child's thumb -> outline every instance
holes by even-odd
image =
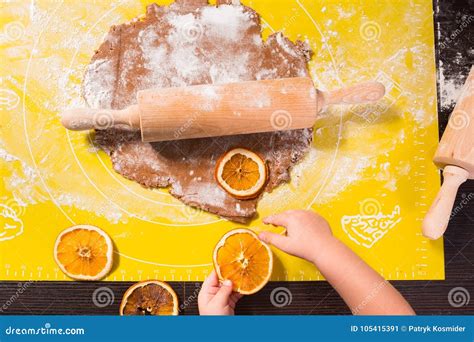
[[[287,251],[288,239],[288,237],[278,234],[266,231],[259,233],[259,238],[264,242],[271,244],[276,247],[284,251]]]
[[[220,288],[214,297],[213,301],[217,304],[222,306],[226,306],[229,302],[229,298],[233,291],[233,289],[232,282],[229,280],[225,280]]]

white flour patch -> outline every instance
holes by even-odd
[[[461,93],[464,82],[458,77],[446,78],[444,65],[440,59],[439,64],[439,77],[440,97],[440,101],[441,109],[444,110],[452,109],[456,103]]]
[[[303,161],[293,167],[291,174],[292,186],[285,186],[280,189],[276,190],[272,197],[266,195],[264,201],[265,205],[273,211],[277,212],[288,209],[306,209],[301,207],[301,203],[313,203],[321,205],[329,202],[335,198],[349,186],[363,177],[363,173],[367,168],[372,167],[376,164],[376,159],[362,158],[356,156],[332,155],[313,146],[307,154]],[[327,165],[327,169],[322,169],[316,165]],[[304,190],[295,191],[295,188]]]
[[[52,196],[57,205],[72,207],[82,210],[92,212],[100,216],[104,217],[112,223],[127,222],[121,210],[106,200],[102,201],[97,200],[77,192],[60,191],[54,187],[48,187],[50,194],[46,191],[36,170],[22,159],[8,152],[4,149],[0,147],[0,162],[7,172],[3,175],[3,180],[6,190],[10,191],[13,197],[19,205],[25,207],[50,201]],[[46,184],[50,183],[54,183],[56,176],[46,168],[42,170],[41,175]]]
[[[102,78],[93,82],[88,82],[84,87],[84,93],[86,98],[93,98],[95,102],[87,104],[92,108],[109,108],[111,105],[113,97],[113,92],[108,89],[105,85],[115,82],[115,74],[111,72],[107,72],[107,70],[113,70],[114,64],[109,60],[101,59],[103,60],[97,60],[89,66],[86,72],[95,73],[97,72],[106,74],[109,77]]]
[[[202,185],[197,183],[198,189],[193,190],[192,188],[188,190],[186,195],[187,199],[192,201],[193,199],[190,194],[194,193],[198,193],[198,190],[203,192],[199,192],[199,200],[207,204],[219,207],[226,199],[226,195],[225,191],[216,185],[208,184]],[[177,183],[173,183],[172,190],[177,194],[181,195],[183,191],[179,191],[177,188],[179,185]],[[205,191],[201,191],[202,187],[205,187]]]
[[[285,52],[294,57],[298,57],[298,55],[294,48],[288,44],[288,42],[281,32],[277,32],[276,36],[276,40],[279,45]]]
[[[78,194],[62,193],[56,193],[55,196],[56,203],[62,206],[73,207],[77,209],[86,211],[93,212],[98,215],[106,218],[109,222],[114,224],[121,223],[127,223],[128,221],[127,217],[125,217],[120,209],[116,205],[106,202],[102,203],[99,207],[95,207],[87,196],[82,196]]]
[[[328,202],[335,197],[349,186],[362,178],[362,174],[364,170],[377,164],[376,158],[368,159],[370,158],[360,158],[356,156],[345,156],[341,155],[337,157],[337,163],[328,180],[327,184],[314,203],[322,204]]]
[[[203,8],[202,12],[201,21],[204,31],[211,36],[221,37],[232,42],[236,42],[243,36],[243,32],[250,27],[251,22],[248,13],[245,13],[242,6],[222,5],[218,7],[211,7],[211,6]]]
[[[347,19],[355,15],[356,13],[356,9],[352,9],[348,11],[344,11],[342,8],[338,7],[337,10],[339,17],[339,19]]]

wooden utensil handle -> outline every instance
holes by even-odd
[[[122,110],[100,109],[83,108],[73,109],[64,111],[61,116],[61,122],[64,127],[70,130],[80,131],[82,130],[115,128],[136,130],[140,129],[140,123],[139,110],[137,105],[134,105]]]
[[[363,103],[374,102],[380,100],[384,96],[385,92],[385,88],[383,84],[379,82],[373,81],[369,81],[352,86],[328,92],[323,92],[324,106],[338,104],[358,104]]]
[[[469,172],[457,166],[448,165],[445,168],[443,173],[444,179],[442,186],[430,209],[426,215],[422,224],[423,234],[426,237],[435,240],[441,237],[444,233],[448,225],[451,213],[459,186],[466,181],[469,175]]]

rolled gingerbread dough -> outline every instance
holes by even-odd
[[[178,1],[168,6],[148,5],[145,16],[128,23],[112,27],[86,69],[83,84],[83,96],[90,107],[120,109],[136,103],[136,91],[148,88],[231,82],[301,76],[308,76],[307,63],[312,55],[310,49],[301,41],[293,43],[280,33],[273,34],[264,42],[261,36],[260,18],[253,9],[237,4],[225,4],[221,2],[216,6],[208,5],[206,0]],[[268,133],[151,143],[141,142],[139,134],[112,129],[96,130],[95,143],[110,155],[115,171],[147,188],[169,187],[169,192],[184,203],[234,221],[245,222],[255,216],[258,199],[240,200],[233,198],[217,185],[213,175],[216,161],[221,154],[234,147],[244,147],[261,154],[269,165],[269,180],[265,188],[265,192],[271,192],[274,188],[290,179],[289,169],[303,158],[311,143],[312,129]]]

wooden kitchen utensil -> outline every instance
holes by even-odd
[[[376,101],[382,98],[385,92],[384,86],[377,82],[368,82],[330,92],[325,92],[315,89],[311,79],[307,77],[243,82],[215,85],[201,85],[185,87],[151,89],[139,91],[137,95],[137,104],[122,110],[98,109],[85,108],[68,110],[63,113],[61,121],[66,129],[75,130],[104,129],[113,127],[124,129],[140,130],[143,142],[173,140],[254,133],[312,127],[319,112],[329,105],[336,104],[356,104]]]
[[[437,239],[443,235],[446,230],[459,186],[468,179],[474,179],[474,67],[472,67],[463,89],[460,97],[450,118],[433,160],[437,166],[444,169],[443,173],[444,181],[440,190],[425,218],[422,225],[424,236],[433,239]]]

